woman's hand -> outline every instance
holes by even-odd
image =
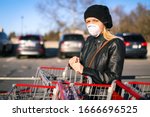
[[[81,65],[79,57],[73,56],[75,57],[72,57],[69,61],[69,65],[77,72],[81,73],[82,75],[83,71],[83,65]]]
[[[80,57],[75,56],[70,59],[69,60],[69,64],[71,65],[80,61],[79,58]]]

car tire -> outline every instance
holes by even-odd
[[[58,55],[59,58],[61,59],[65,59],[66,58],[65,54],[59,52]]]
[[[2,56],[6,56],[5,47],[5,45],[2,49]]]
[[[140,58],[145,59],[147,59],[147,56],[145,55],[141,56],[140,57]]]
[[[17,55],[16,58],[19,59],[22,57],[19,55]]]
[[[45,58],[46,56],[46,54],[42,54],[41,56],[40,54],[40,58]]]

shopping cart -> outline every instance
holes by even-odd
[[[76,72],[68,67],[68,66],[64,68],[59,68],[44,66],[40,66],[42,67],[38,67],[35,77],[35,79],[39,79],[35,81],[34,84],[40,84],[39,80],[40,81],[49,83],[50,86],[56,86],[56,87],[53,92],[54,94],[52,99],[59,99],[64,100],[73,99],[77,100],[78,99],[87,99],[87,97],[90,99],[111,99],[111,95],[112,93],[111,89],[112,89],[111,85],[107,84],[91,84],[92,82],[91,78],[88,76],[84,76]],[[84,80],[85,78],[87,80]],[[84,81],[84,84],[83,82]]]
[[[36,73],[32,84],[25,84],[23,83],[13,84],[11,91],[10,91],[5,94],[7,98],[7,99],[20,100],[35,100],[44,99],[42,100],[48,99],[52,99],[52,95],[54,100],[53,91],[56,86],[56,84],[60,84],[58,82],[58,80],[63,80],[67,81],[71,83],[72,82],[82,82],[83,76],[80,74],[79,74],[73,70],[68,67],[68,66],[64,68],[60,68],[44,66],[42,66],[37,68],[37,72]],[[57,98],[56,95],[55,98]]]
[[[59,80],[56,85],[56,86],[55,90],[54,88],[53,99],[59,100],[57,99],[62,100],[110,100],[112,95],[113,88],[111,84],[90,84],[87,82],[88,83],[73,82],[75,83],[66,82],[62,80]],[[90,79],[90,77],[87,78]]]
[[[65,68],[57,67],[41,66],[37,68],[37,73],[36,71],[35,79],[33,84],[36,85],[41,85],[54,86],[61,84],[57,81],[61,80],[64,80],[66,83],[66,81],[72,83],[79,82],[83,82],[83,78],[87,76],[84,76],[80,74],[79,74],[72,69],[67,65]],[[57,99],[59,98],[55,95],[54,97],[53,95],[53,99]],[[36,88],[34,88],[34,92],[37,92],[36,90],[38,89]],[[88,83],[93,82],[88,80],[87,80]]]
[[[132,89],[134,88],[132,88],[125,83],[120,81],[121,80],[117,80],[112,83],[113,87],[113,89],[112,98],[110,99],[115,100],[136,100],[145,99],[145,97],[134,90]]]
[[[69,100],[137,100],[144,99],[146,98],[135,91],[130,87],[129,87],[119,80],[114,80],[112,84],[98,84],[80,83],[79,82],[71,83],[62,81],[58,81],[58,84],[56,86],[54,96],[53,94],[54,98],[52,99]]]
[[[53,89],[56,87],[54,86],[38,85],[30,84],[23,84],[19,83],[17,84],[13,84],[11,91],[10,90],[8,94],[7,92],[7,98],[10,100],[49,100],[51,99],[53,94]],[[36,91],[35,89],[36,87]]]
[[[146,99],[150,99],[150,82],[146,82],[134,81],[128,81],[130,82],[125,82],[126,85],[136,92],[142,96]]]
[[[111,84],[95,84],[83,83],[77,82],[73,83],[66,81],[63,80],[59,80],[52,83],[56,86],[37,85],[39,84],[34,85],[32,84],[16,84],[13,86],[13,90],[9,93],[9,99],[20,100],[130,100],[137,99],[135,100],[144,99],[144,97],[120,81],[117,80],[115,81]],[[32,90],[35,88],[36,88],[36,90]]]
[[[51,85],[53,81],[61,80],[65,80],[71,82],[83,82],[83,75],[79,74],[70,68],[71,67],[66,66],[65,68],[52,67],[44,66],[40,66],[42,67],[38,67],[37,70],[35,77],[35,79],[38,79],[34,81],[34,84],[39,84],[39,81],[44,81],[46,83],[51,83]]]

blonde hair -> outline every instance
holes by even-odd
[[[111,31],[105,28],[107,27],[104,27],[103,34],[104,38],[107,40],[111,40],[115,38],[117,38],[122,39],[120,37],[116,36],[110,32]]]

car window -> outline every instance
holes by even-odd
[[[145,39],[140,35],[127,35],[129,36],[124,36],[124,39],[125,41],[136,42],[134,41],[139,42],[145,42]]]
[[[0,39],[6,39],[7,40],[8,39],[6,34],[2,32],[0,34]]]
[[[23,36],[19,39],[23,40],[27,40],[38,41],[40,40],[39,36]]]
[[[82,35],[64,35],[63,38],[63,40],[71,40],[84,41],[84,39]]]

